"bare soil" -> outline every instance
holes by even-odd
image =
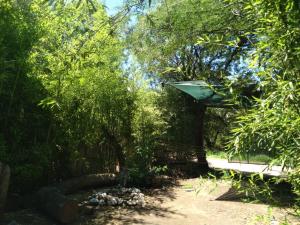
[[[225,182],[219,180],[217,184],[210,181],[206,181],[200,185],[200,179],[188,179],[184,180],[179,180],[175,186],[156,189],[144,190],[147,205],[143,208],[104,207],[95,211],[93,215],[81,215],[73,225],[99,225],[104,224],[117,225],[136,224],[159,225],[241,225],[254,224],[259,225],[268,224],[280,224],[280,221],[287,221],[293,225],[300,225],[299,219],[293,216],[290,209],[286,208],[271,208],[265,204],[260,204],[246,203],[235,199],[234,201],[230,200],[225,201],[215,200],[229,191],[230,185]],[[22,225],[52,225],[57,223],[44,215],[33,210],[24,210],[18,212],[8,213],[0,220],[0,224],[7,224],[13,220]],[[83,199],[92,192],[87,192],[72,196],[79,200]]]

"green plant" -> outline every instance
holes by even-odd
[[[255,28],[252,33],[260,40],[254,46],[254,50],[251,55],[251,62],[249,65],[255,70],[261,94],[259,98],[254,98],[253,104],[250,109],[242,110],[238,113],[237,121],[233,127],[232,132],[229,136],[229,142],[228,149],[232,155],[237,154],[244,154],[258,152],[270,152],[274,157],[270,164],[278,163],[284,167],[293,168],[288,179],[292,184],[294,188],[294,192],[299,195],[299,187],[298,182],[300,159],[299,151],[300,143],[300,124],[299,115],[300,109],[299,64],[300,60],[299,56],[300,32],[298,25],[300,21],[300,5],[293,0],[257,0],[243,1],[229,0],[241,13],[240,16],[245,16],[249,21],[253,21]]]
[[[208,173],[208,177],[207,175],[206,177],[200,176],[199,181],[199,186],[196,190],[196,194],[200,194],[199,193],[205,190],[207,191],[208,189],[208,193],[212,193],[213,192],[218,188],[220,179],[219,181],[217,177],[217,176],[211,173]]]
[[[120,40],[113,31],[113,26],[102,4],[97,1],[44,1],[38,0],[28,1],[22,0],[14,1],[0,1],[0,72],[0,160],[9,164],[12,170],[12,191],[32,191],[38,186],[87,173],[113,170],[114,165],[126,154],[127,147],[131,144],[131,125],[133,114],[135,94],[127,89],[131,84],[123,74],[121,68],[123,57],[123,46]]]
[[[149,90],[145,85],[140,87],[137,91],[136,109],[134,115],[132,126],[134,141],[134,148],[128,156],[128,163],[129,175],[133,182],[141,184],[149,183],[152,177],[165,171],[167,167],[160,165],[155,165],[155,153],[159,147],[159,141],[161,136],[164,132],[164,122],[161,118],[161,113],[156,106],[156,102],[159,95],[156,91]]]
[[[207,156],[212,158],[227,159],[228,159],[227,153],[223,151],[216,151],[208,150],[207,152]]]
[[[281,225],[292,225],[285,216],[284,220],[279,221],[274,217],[273,212],[273,208],[271,207],[268,208],[268,213],[265,215],[259,215],[255,216],[253,223],[253,224],[262,225],[276,224]]]

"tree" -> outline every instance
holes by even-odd
[[[124,149],[129,141],[131,134],[129,129],[131,121],[134,95],[127,90],[128,83],[121,73],[122,47],[119,40],[113,33],[107,16],[102,5],[96,1],[74,1],[70,3],[56,3],[55,8],[42,6],[40,10],[41,14],[40,21],[43,31],[41,37],[32,50],[30,60],[33,70],[30,76],[38,76],[49,93],[48,97],[41,101],[41,105],[50,109],[53,114],[53,120],[49,130],[51,141],[57,146],[61,160],[60,164],[66,164],[77,169],[79,174],[85,171],[89,171],[88,167],[93,167],[92,162],[87,159],[90,151],[96,151],[100,143],[110,143],[115,150],[120,162],[124,161]],[[57,173],[62,174],[62,167]]]
[[[227,76],[231,74],[230,70],[237,69],[237,62],[251,51],[251,44],[256,38],[246,33],[253,28],[231,10],[233,10],[230,4],[225,4],[224,2],[207,0],[197,0],[195,1],[165,1],[158,5],[156,10],[150,12],[144,16],[140,16],[136,27],[129,40],[132,44],[132,48],[141,63],[149,74],[153,73],[163,80],[190,80],[201,79],[216,83],[220,83]],[[233,42],[228,46],[228,42],[239,38],[239,42]]]
[[[160,82],[198,80],[203,80],[214,85],[224,85],[228,82],[231,82],[229,78],[239,71],[245,73],[241,76],[251,79],[252,71],[247,68],[247,64],[244,60],[248,57],[252,49],[252,43],[256,41],[255,36],[251,34],[252,26],[245,19],[238,16],[238,14],[231,5],[221,1],[207,0],[196,0],[192,1],[161,1],[154,8],[138,18],[138,22],[129,38],[131,49],[137,57],[145,72],[149,77],[154,77]],[[165,95],[165,99],[164,104],[160,106],[165,108],[164,113],[165,119],[169,126],[169,140],[173,138],[177,142],[182,139],[184,144],[203,146],[202,140],[203,132],[201,132],[203,125],[196,122],[203,120],[206,107],[200,107],[190,96],[183,96],[177,92],[166,90],[168,94],[173,96],[169,98]],[[205,124],[215,123],[218,126],[224,126],[224,121],[211,121]],[[201,146],[197,153],[199,160],[202,160],[203,150]],[[190,138],[190,134],[197,134],[197,138],[191,142]],[[217,117],[219,110],[211,110],[209,111]],[[183,131],[187,127],[191,131],[182,136]],[[172,107],[166,100],[169,100],[176,104]],[[179,131],[174,137],[174,131]],[[200,118],[195,118],[196,114]]]

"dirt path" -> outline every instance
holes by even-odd
[[[212,183],[202,186],[201,190],[197,195],[195,190],[199,188],[199,179],[180,180],[178,187],[160,191],[154,191],[151,196],[147,196],[148,205],[144,210],[140,210],[120,209],[122,210],[109,209],[98,212],[92,220],[94,224],[136,224],[159,225],[236,225],[257,224],[262,225],[265,221],[257,221],[257,216],[264,215],[268,216],[268,206],[261,204],[253,204],[234,201],[217,201],[214,199],[225,193],[229,188],[228,184],[224,183],[220,183],[216,188]],[[272,213],[276,220],[283,220],[287,214],[286,210],[274,209]],[[295,218],[289,218],[292,224],[300,224]],[[265,224],[271,224],[268,220]]]
[[[135,224],[156,225],[241,225],[254,224],[261,225],[266,224],[279,225],[278,222],[271,223],[269,218],[274,216],[276,221],[282,221],[286,216],[292,225],[300,225],[300,221],[294,217],[290,216],[286,210],[276,208],[272,210],[272,215],[271,217],[267,205],[261,204],[253,204],[236,201],[220,201],[215,199],[228,191],[229,187],[228,183],[220,182],[216,188],[214,183],[208,181],[201,185],[200,191],[197,195],[195,190],[199,189],[200,179],[179,180],[177,186],[161,189],[152,190],[146,193],[146,199],[147,205],[144,209],[128,208],[119,208],[107,207],[99,209],[93,216],[83,216],[76,221],[74,225],[100,225],[104,224],[117,225]],[[23,225],[49,225],[55,223],[42,215],[31,212],[27,212],[27,218],[24,212],[22,216],[16,214],[10,218]],[[257,221],[258,216],[265,215],[264,220]]]

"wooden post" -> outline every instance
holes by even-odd
[[[195,136],[196,140],[195,141],[197,148],[196,154],[197,156],[197,160],[200,167],[201,171],[206,172],[208,171],[209,167],[208,168],[208,163],[206,157],[206,153],[204,147],[204,119],[205,115],[206,107],[205,105],[198,102],[196,104],[196,129]]]

